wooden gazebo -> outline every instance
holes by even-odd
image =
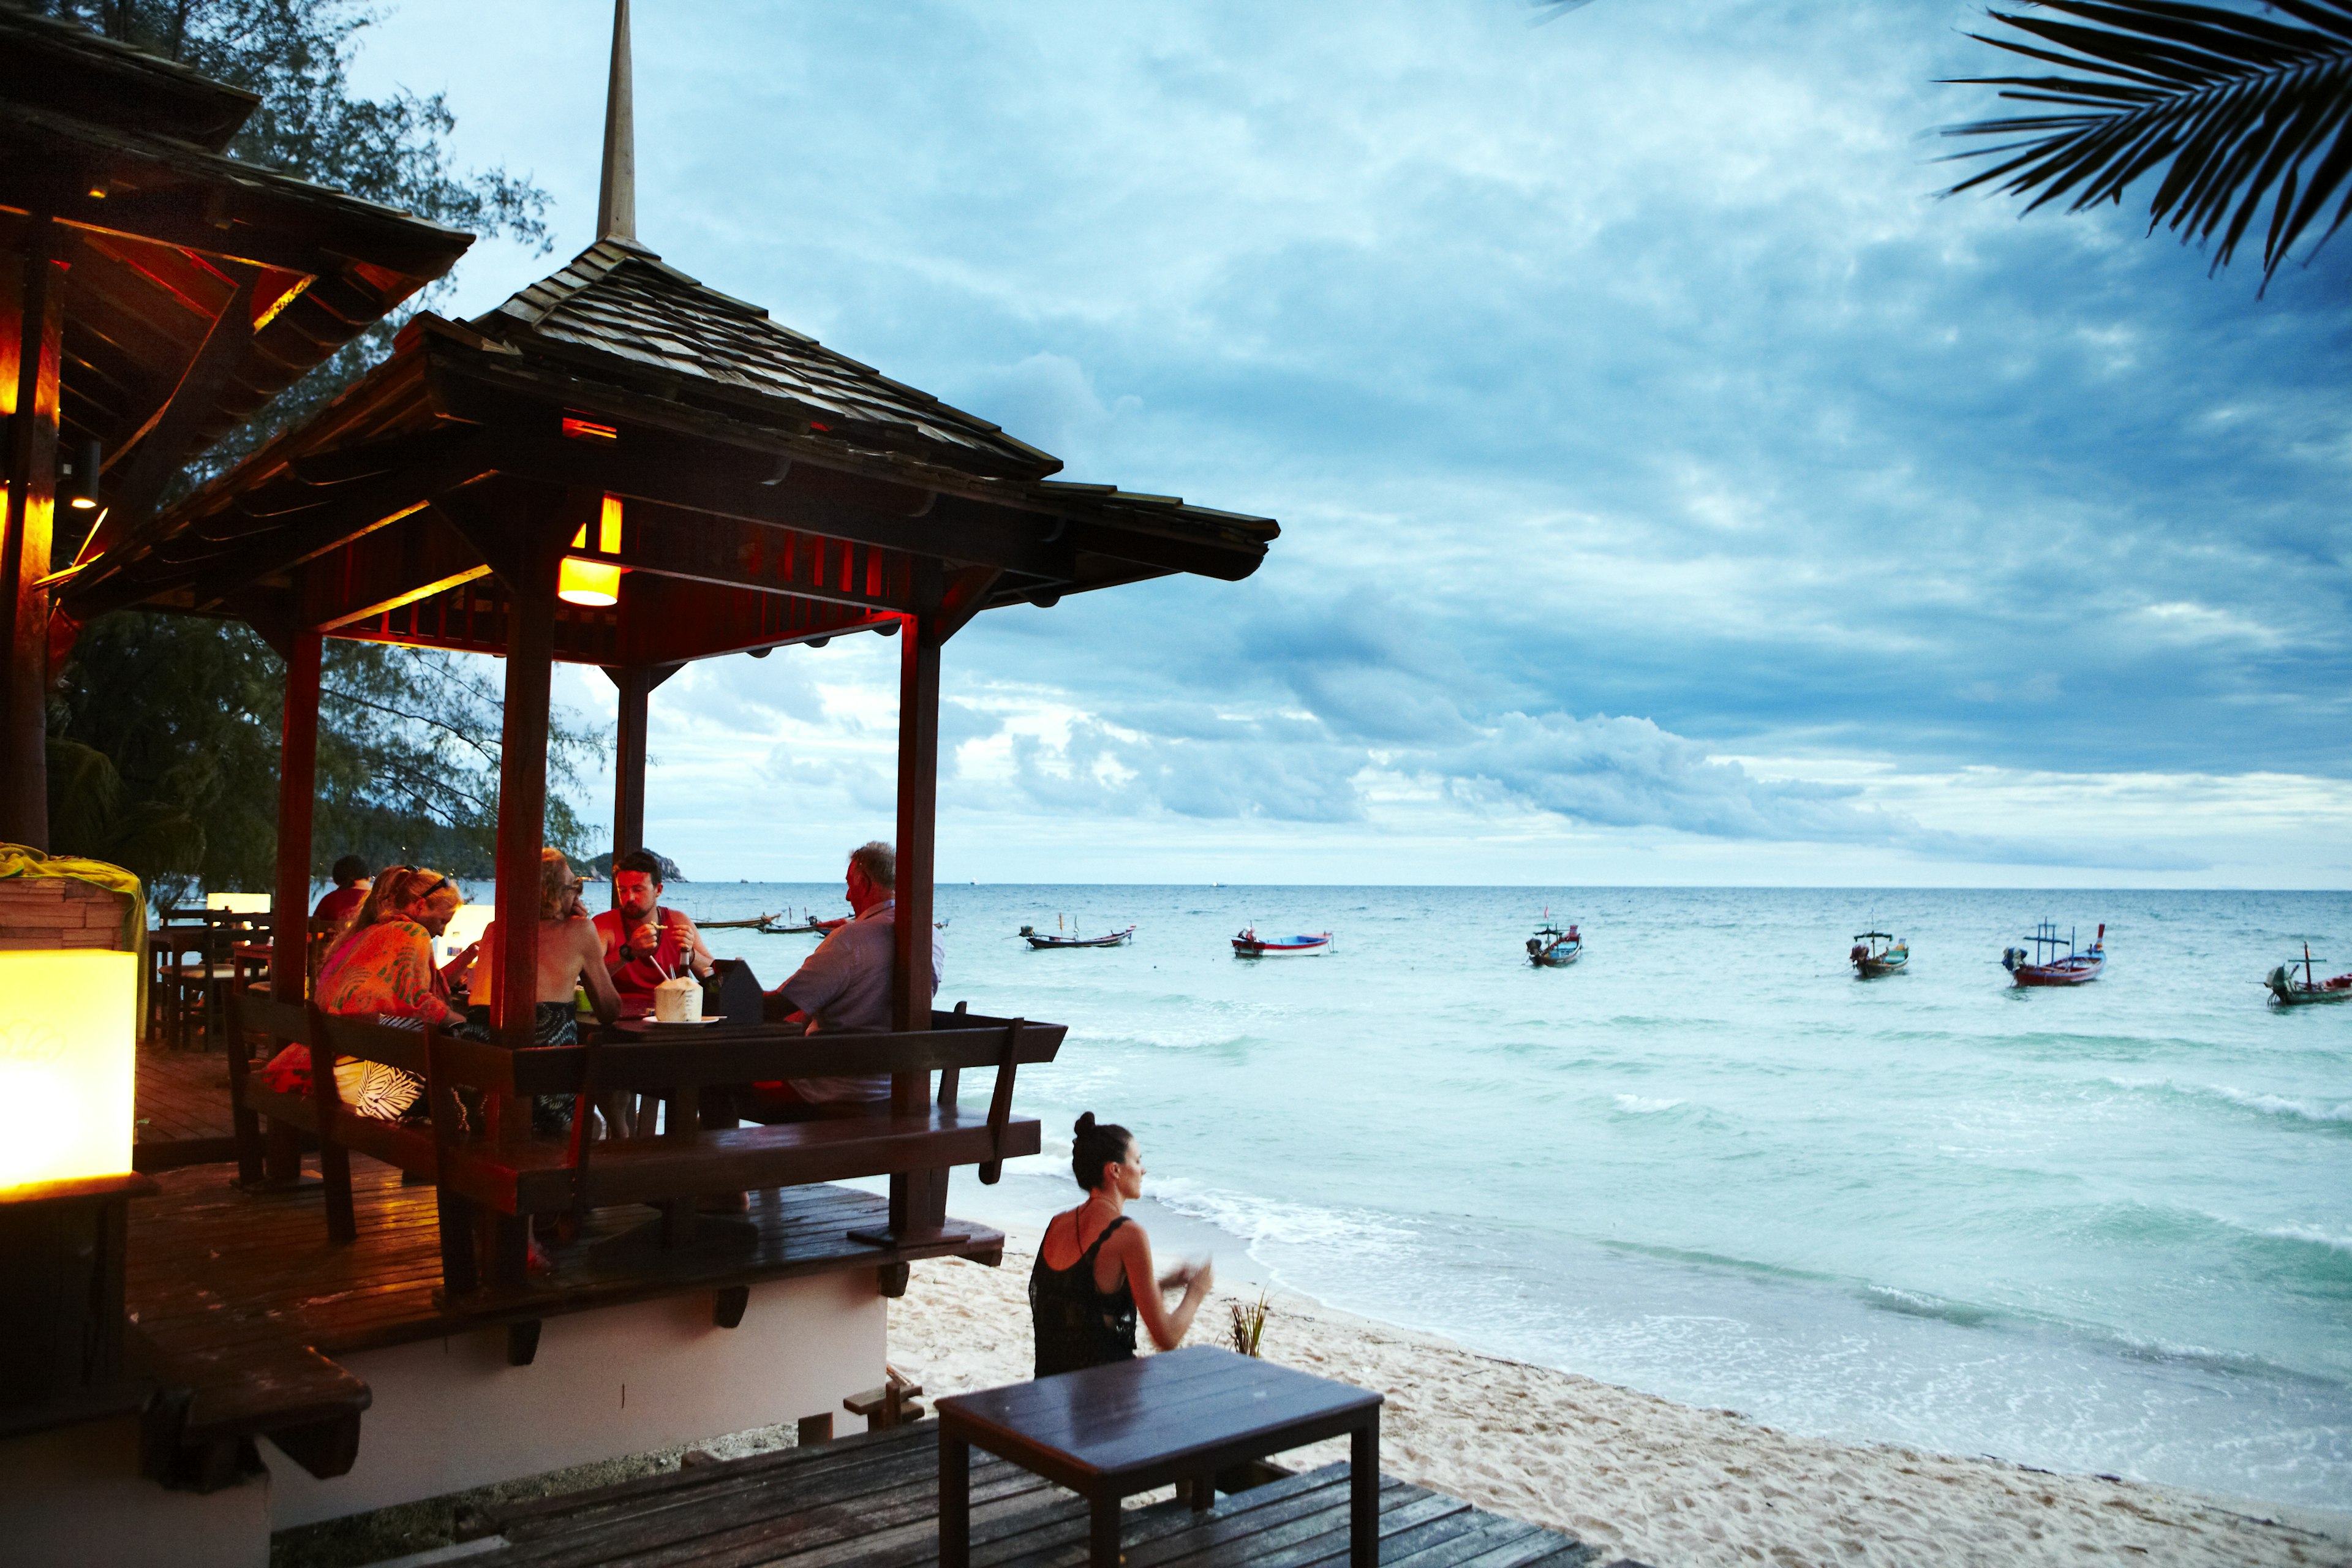
[[[321,638],[331,636],[499,654],[507,659],[497,868],[501,973],[533,972],[551,661],[599,664],[621,689],[615,854],[641,841],[647,693],[688,660],[871,632],[901,637],[895,1026],[928,1027],[940,658],[943,646],[979,612],[1183,572],[1235,581],[1254,572],[1278,530],[1271,521],[1050,478],[1060,463],[989,424],[836,353],[670,267],[635,237],[626,0],[617,9],[599,240],[569,265],[470,322],[419,314],[401,331],[393,355],[324,412],[144,528],[114,535],[63,587],[65,611],[79,619],[129,605],[244,619],[286,653],[288,667],[276,909],[294,912],[307,901]],[[892,1230],[936,1227],[944,1205],[944,1172],[893,1180]],[[499,1028],[518,1046],[530,1038],[532,987],[501,984]],[[303,926],[278,921],[276,973],[300,976]],[[902,1074],[895,1098],[902,1111],[926,1103],[928,1081]]]
[[[5,534],[0,542],[0,637],[8,672],[0,691],[0,840],[48,847],[44,731],[47,679],[73,638],[74,620],[52,616],[51,595],[79,564],[145,547],[166,485],[188,460],[455,264],[473,237],[222,155],[258,101],[254,96],[69,25],[0,7],[0,416],[5,416]]]

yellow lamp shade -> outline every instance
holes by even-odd
[[[131,1170],[134,1104],[136,959],[130,952],[41,950],[0,952],[0,1188],[120,1174]]]
[[[610,606],[617,604],[619,582],[622,569],[618,564],[567,556],[562,561],[557,596],[565,602],[588,606]]]

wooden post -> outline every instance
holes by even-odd
[[[272,901],[272,991],[279,1001],[298,1003],[305,1000],[309,977],[309,902],[323,638],[317,631],[297,630],[287,642],[275,884]]]
[[[616,778],[612,852],[616,868],[621,857],[642,847],[644,832],[646,742],[651,683],[646,667],[631,666],[606,670],[618,688],[618,715],[615,754]]]
[[[0,839],[47,849],[46,740],[49,609],[47,590],[35,584],[51,570],[66,272],[63,225],[37,219],[26,224],[25,248],[0,278],[0,414],[6,414],[5,528],[0,528],[0,650],[8,661],[0,686]]]
[[[593,492],[573,492],[551,510],[541,496],[529,496],[520,509],[527,519],[516,574],[523,580],[510,584],[509,637],[506,664],[496,866],[495,917],[499,925],[496,1029],[510,1048],[527,1047],[531,1039],[535,1012],[540,862],[543,840],[556,585],[563,518],[571,516],[585,495],[592,521],[602,497]],[[528,1109],[516,1106],[508,1114],[528,1117]]]
[[[899,637],[902,647],[892,1005],[893,1029],[903,1031],[928,1029],[932,1005],[932,936],[941,643],[933,616],[907,616]],[[898,1238],[935,1232],[944,1225],[949,1173],[945,1169],[893,1174],[889,1191],[889,1230]],[[893,1112],[899,1115],[922,1114],[929,1106],[929,1074],[901,1073],[892,1077]],[[935,565],[917,576],[937,594],[939,574]]]

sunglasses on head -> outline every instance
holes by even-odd
[[[421,900],[442,889],[452,886],[450,879],[442,875],[432,884],[420,891],[406,896],[411,900]],[[425,868],[404,865],[394,868],[397,871],[414,875],[422,873]]]

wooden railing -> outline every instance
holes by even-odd
[[[1055,1059],[1066,1026],[935,1010],[928,1031],[807,1036],[792,1026],[719,1024],[690,1036],[626,1036],[610,1029],[585,1045],[511,1050],[417,1027],[333,1017],[251,991],[236,998],[239,1028],[231,1051],[232,1092],[238,1105],[241,1173],[250,1181],[266,1175],[263,1120],[312,1132],[320,1141],[330,1236],[341,1242],[355,1236],[348,1160],[351,1149],[435,1181],[439,1189],[444,1284],[454,1296],[523,1286],[531,1217],[632,1203],[661,1206],[667,1242],[684,1238],[698,1200],[714,1194],[978,1165],[982,1182],[995,1182],[1004,1161],[1040,1151],[1038,1122],[1011,1114],[1017,1068]],[[882,1105],[871,1115],[748,1127],[706,1128],[700,1110],[704,1089],[788,1079],[939,1073],[939,1098],[916,1113]],[[341,1058],[377,1062],[422,1079],[430,1117],[401,1122],[359,1114],[341,1100],[331,1065]],[[276,1094],[262,1083],[245,1048],[248,1035],[310,1046],[314,1060],[307,1095]],[[658,1134],[596,1140],[590,1135],[593,1108],[615,1092],[658,1098],[665,1108]],[[575,1109],[569,1140],[531,1135],[530,1106],[540,1096],[564,1096]],[[962,1070],[994,1068],[995,1089],[985,1113],[971,1113],[956,1101]]]

